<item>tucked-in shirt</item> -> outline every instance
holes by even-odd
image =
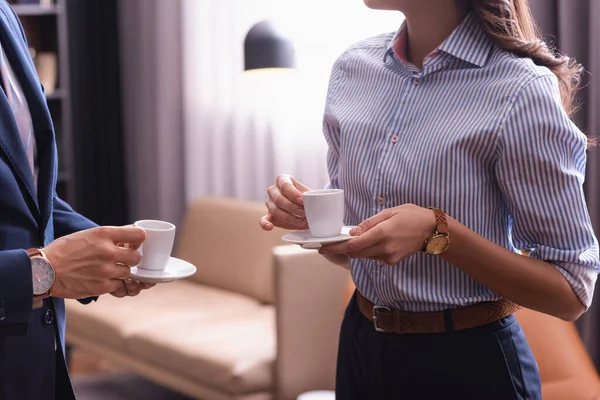
[[[424,63],[421,71],[395,54],[403,50],[396,44],[405,31],[377,36],[354,45],[339,58],[333,68],[327,98],[324,120],[324,133],[329,145],[328,160],[331,187],[345,189],[345,224],[355,225],[385,209],[408,203],[439,208],[478,234],[511,251],[530,250],[530,256],[550,263],[564,276],[584,305],[590,305],[599,266],[598,244],[592,228],[583,193],[587,142],[585,135],[574,125],[563,108],[557,79],[550,70],[499,48],[485,32],[475,16],[470,14]],[[499,295],[440,257],[419,252],[392,266],[366,259],[350,259],[351,274],[359,291],[376,304],[409,311],[433,311],[500,299]]]

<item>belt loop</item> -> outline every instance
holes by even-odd
[[[451,309],[447,309],[443,311],[444,318],[445,328],[447,332],[452,332],[455,330],[454,325],[452,311]]]

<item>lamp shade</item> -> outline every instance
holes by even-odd
[[[250,70],[270,68],[295,68],[295,53],[293,43],[280,32],[276,29],[275,25],[268,21],[263,21],[254,25],[247,34],[244,44],[245,66],[246,71]]]

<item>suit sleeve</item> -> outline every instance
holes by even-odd
[[[5,336],[23,336],[27,334],[29,321],[31,315],[33,303],[33,292],[32,275],[30,259],[25,250],[8,250],[6,251],[0,251],[0,337]]]
[[[81,231],[97,227],[95,223],[73,210],[69,205],[57,196],[54,196],[54,206],[53,217],[55,236],[57,238]]]

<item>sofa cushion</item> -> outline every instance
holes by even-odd
[[[254,309],[227,315],[214,315],[206,319],[198,319],[191,315],[187,317],[183,316],[156,324],[152,328],[137,332],[131,336],[128,346],[129,352],[139,360],[147,360],[183,374],[191,379],[199,381],[233,394],[248,393],[271,389],[272,383],[272,370],[276,352],[275,325],[275,309],[271,306],[265,305],[258,310]]]
[[[260,311],[262,307],[257,301],[249,297],[187,281],[179,281],[166,284],[160,284],[148,291],[144,291],[137,296],[120,299],[107,295],[100,297],[97,302],[85,305],[72,300],[67,302],[67,337],[70,330],[115,347],[126,347],[126,339],[136,332],[152,330],[176,320],[188,318],[201,322],[217,318],[234,318],[238,315],[252,314]]]
[[[178,243],[175,253],[177,257],[193,263],[199,271],[190,279],[200,283],[237,292],[267,303],[273,303],[273,282],[272,247],[283,243],[281,237],[285,231],[276,229],[272,232],[266,232],[260,229],[259,219],[265,212],[265,204],[226,198],[202,198],[190,205],[183,222],[178,228]]]

